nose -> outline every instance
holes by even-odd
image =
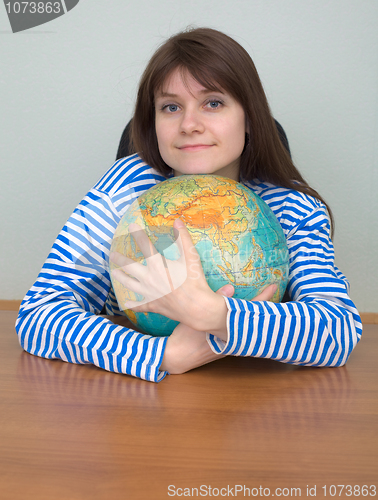
[[[180,128],[180,132],[183,134],[200,133],[204,133],[204,124],[203,119],[199,110],[197,109],[192,109],[188,108],[183,111],[181,119]]]

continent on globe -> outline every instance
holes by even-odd
[[[131,204],[123,216],[115,232],[111,247],[111,252],[117,252],[145,265],[145,258],[128,229],[131,223],[136,223],[143,228],[158,252],[167,259],[176,260],[180,255],[173,231],[174,219],[181,218],[190,233],[194,245],[200,257],[207,283],[214,292],[225,285],[231,283],[235,290],[233,298],[251,300],[270,284],[277,284],[278,288],[272,300],[277,303],[282,299],[288,282],[289,266],[289,255],[285,236],[275,215],[264,201],[244,185],[228,178],[211,175],[182,175],[159,183],[145,192]],[[124,309],[123,305],[129,300],[139,300],[143,298],[125,287],[118,281],[112,278],[112,285],[120,308],[138,329],[148,334],[156,336],[170,336],[178,322],[156,313],[144,313]],[[110,273],[118,266],[110,262]]]

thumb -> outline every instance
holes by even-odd
[[[235,291],[233,285],[229,284],[225,285],[219,289],[218,289],[216,293],[220,295],[223,295],[228,297],[232,297]]]
[[[176,241],[180,254],[180,259],[184,260],[187,263],[195,262],[199,262],[200,260],[198,253],[194,245],[189,232],[183,221],[178,218],[174,221],[173,228]]]

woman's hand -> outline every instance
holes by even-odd
[[[168,339],[163,359],[160,370],[167,371],[171,374],[181,374],[203,365],[224,357],[223,355],[215,354],[211,349],[206,339],[206,332],[194,330],[180,322]]]
[[[206,339],[206,331],[197,331],[181,322],[175,329],[167,341],[164,355],[160,370],[168,371],[171,374],[181,374],[203,365],[224,357],[223,355],[215,354],[211,349]],[[234,291],[232,286],[226,285],[216,292],[219,295],[233,296]]]
[[[197,330],[207,330],[208,324],[204,319],[218,315],[220,310],[226,308],[223,298],[213,292],[207,284],[198,253],[194,246],[188,231],[180,219],[176,219],[173,226],[178,235],[176,242],[180,253],[179,260],[168,260],[157,251],[143,230],[136,224],[130,224],[129,229],[146,260],[146,266],[136,262],[118,253],[111,253],[110,260],[120,267],[112,272],[112,277],[117,280],[128,289],[143,296],[143,301],[128,301],[121,306],[127,309],[132,309],[137,312],[152,312],[161,314]]]

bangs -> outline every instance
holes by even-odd
[[[190,88],[188,75],[205,89],[210,91],[226,92],[233,96],[243,107],[246,102],[246,89],[250,75],[246,76],[249,56],[234,40],[216,31],[200,29],[183,33],[168,40],[154,55],[147,70],[148,78],[147,86],[150,100],[154,101],[155,94],[162,91],[167,80],[175,70],[179,71],[185,86],[190,93]]]
[[[181,63],[177,63],[169,68],[165,68],[165,72],[160,72],[160,78],[155,83],[154,94],[164,91],[164,86],[168,80],[176,70],[178,70],[186,89],[191,93],[190,86],[188,82],[189,77],[191,77],[205,89],[211,92],[229,93],[233,95],[232,87],[220,70],[219,72],[214,68],[210,68],[206,65],[185,65]]]

